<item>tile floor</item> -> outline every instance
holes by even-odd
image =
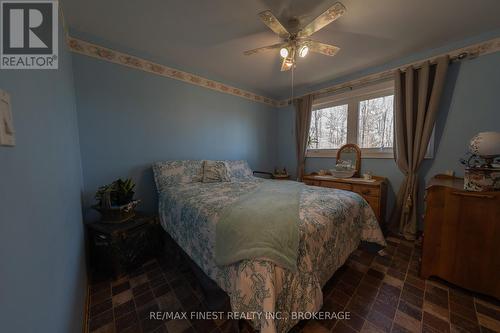
[[[495,300],[476,295],[435,280],[423,280],[418,277],[419,258],[422,250],[415,243],[388,237],[388,256],[380,257],[358,249],[324,287],[324,311],[351,311],[351,320],[303,321],[293,328],[292,332],[460,332],[500,332],[500,303]],[[114,281],[106,280],[93,283],[90,288],[89,331],[93,333],[116,332],[174,332],[229,332],[234,326],[233,322],[220,320],[176,320],[164,321],[147,319],[150,311],[204,311],[205,307],[202,293],[196,279],[187,266],[178,261],[157,259],[149,262],[127,276]],[[239,324],[241,332],[250,332],[251,328],[244,322]]]

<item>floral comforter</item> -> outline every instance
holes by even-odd
[[[318,187],[304,186],[300,196],[300,207],[298,272],[294,273],[265,260],[245,260],[229,266],[217,267],[214,260],[216,224],[223,209],[237,200],[239,196],[253,190],[263,181],[274,181],[255,178],[238,181],[217,183],[207,183],[195,182],[164,188],[160,191],[159,208],[162,225],[198,266],[230,296],[232,311],[259,315],[249,316],[255,328],[265,332],[286,332],[298,322],[289,314],[296,312],[317,311],[321,308],[323,299],[321,288],[357,247],[361,240],[372,242],[385,246],[385,241],[372,210],[363,198],[352,192]],[[266,313],[275,315],[261,315]]]

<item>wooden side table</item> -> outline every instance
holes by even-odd
[[[163,246],[162,230],[157,217],[138,213],[135,217],[126,222],[118,223],[106,223],[98,222],[85,224],[88,231],[90,246],[90,259],[92,268],[99,273],[109,274],[116,277],[139,266],[147,260],[161,253]]]

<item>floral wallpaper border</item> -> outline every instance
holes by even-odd
[[[187,83],[243,98],[276,107],[280,106],[287,101],[279,101],[247,91],[193,74],[179,70],[130,55],[116,51],[91,43],[72,37],[68,37],[68,44],[71,51],[88,56],[96,58],[143,71],[162,76],[182,81]]]
[[[193,74],[179,70],[130,55],[116,51],[91,43],[72,37],[68,36],[68,44],[71,51],[92,57],[162,76],[178,80],[195,85],[269,105],[275,107],[283,107],[290,104],[290,99],[281,100],[277,100],[263,96]],[[396,70],[417,64],[427,60],[432,61],[436,56],[396,68],[373,74],[311,92],[315,97],[319,97],[334,93],[339,90],[359,86],[391,77]],[[500,38],[495,38],[486,41],[451,51],[447,53],[451,58],[455,58],[461,54],[467,54],[468,58],[473,59],[479,56],[488,54],[500,51]]]
[[[352,88],[391,78],[397,70],[406,68],[412,66],[418,66],[427,61],[433,61],[437,58],[447,54],[452,59],[461,59],[459,55],[465,55],[467,59],[474,59],[480,56],[500,51],[500,37],[474,44],[457,49],[435,56],[426,59],[422,59],[415,62],[406,64],[399,67],[361,77],[360,78],[341,83],[318,90],[309,92],[308,94],[313,94],[315,98],[326,96],[347,88]],[[290,100],[279,101],[280,106],[288,105]],[[298,98],[304,96],[296,96]]]

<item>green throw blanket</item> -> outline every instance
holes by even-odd
[[[260,258],[269,260],[280,266],[295,272],[297,268],[297,263],[299,240],[299,204],[300,194],[303,184],[298,182],[286,181],[266,181],[259,185],[256,190],[243,196],[222,212],[221,217],[216,226],[216,264],[221,265],[229,265],[245,259],[256,259]]]

